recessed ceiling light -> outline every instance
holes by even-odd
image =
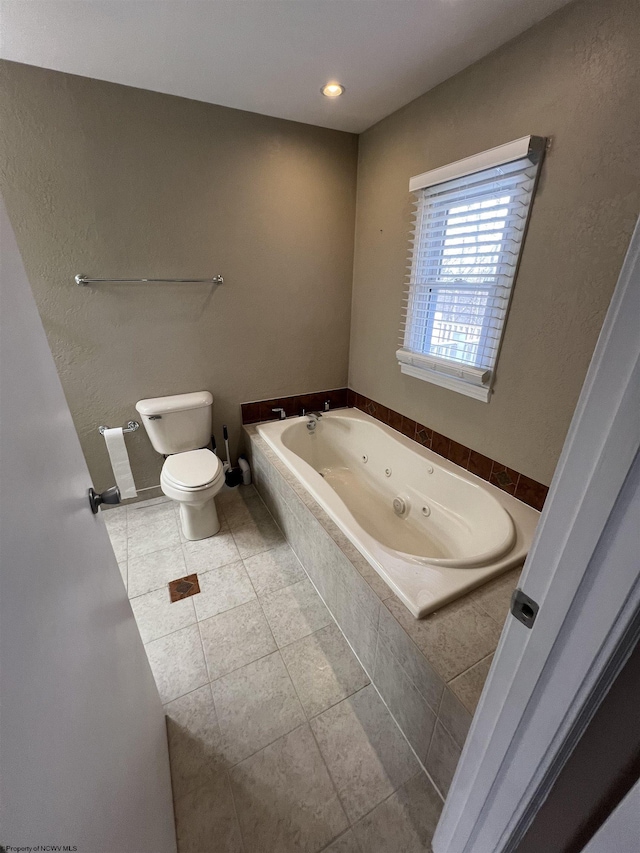
[[[324,85],[321,89],[321,93],[325,96],[329,98],[334,98],[338,97],[344,93],[345,89],[342,85],[336,82],[331,82]]]

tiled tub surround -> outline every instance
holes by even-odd
[[[447,792],[509,608],[510,599],[521,569],[515,569],[424,618],[417,621],[366,560],[251,425],[245,428],[251,449],[254,483],[334,618],[420,760],[444,796]]]
[[[108,510],[104,515],[156,681],[166,709],[179,853],[354,853],[428,853],[443,801],[429,780],[253,486],[237,488],[216,497],[223,527],[217,536],[196,543],[182,539],[176,509],[165,498]],[[171,602],[169,585],[185,598]],[[171,583],[188,576],[189,584]]]
[[[441,434],[371,399],[348,388],[347,405],[361,410],[465,469],[498,487],[538,510],[542,509],[549,487],[544,485]]]
[[[310,424],[305,416],[257,425],[257,432],[300,481],[415,616],[422,617],[509,570],[524,564],[540,514],[514,497],[473,475],[359,410],[352,408],[326,412],[317,425]]]
[[[347,406],[357,408],[458,465],[512,495],[537,510],[541,510],[548,492],[548,487],[437,432],[426,426],[350,389],[345,388],[304,395],[292,396],[242,404],[242,421],[245,425],[274,419],[272,408],[282,407],[288,417],[301,415],[303,407],[306,411],[323,410],[325,400],[329,399],[331,409]]]

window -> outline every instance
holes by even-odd
[[[538,173],[546,142],[542,137],[526,137],[522,139],[410,179],[410,188],[416,195],[416,217],[411,242],[409,285],[404,306],[400,348],[397,356],[402,372],[488,402],[514,281],[522,248]]]

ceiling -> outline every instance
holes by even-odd
[[[568,0],[0,0],[0,56],[6,59],[331,128],[359,132],[498,47],[566,3]],[[322,96],[319,87],[329,80],[339,80],[346,88],[345,94],[333,101]]]

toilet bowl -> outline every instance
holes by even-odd
[[[185,538],[196,541],[216,534],[220,528],[214,497],[221,489],[225,482],[223,466],[218,457],[208,449],[198,449],[168,456],[162,468],[160,484],[164,494],[179,503],[181,525]]]
[[[206,448],[211,436],[212,410],[213,396],[206,391],[141,400],[135,405],[155,450],[165,456],[159,484],[164,494],[179,503],[182,530],[186,539],[197,540],[213,536],[221,529],[214,498],[225,482],[223,465],[215,454]]]

